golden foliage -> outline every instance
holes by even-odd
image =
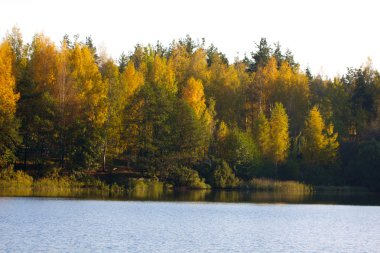
[[[13,117],[16,111],[16,104],[19,98],[19,94],[15,93],[15,79],[13,71],[14,60],[14,55],[10,46],[9,42],[4,42],[0,44],[0,117],[4,115],[6,117]],[[0,124],[4,120],[0,118]]]
[[[271,113],[270,124],[271,149],[272,160],[277,164],[285,161],[288,155],[288,151],[290,146],[289,132],[288,127],[288,117],[284,108],[281,103],[276,103]]]
[[[204,90],[203,85],[201,80],[197,80],[192,77],[187,81],[187,85],[184,88],[182,96],[185,101],[193,108],[198,119],[200,118],[206,109]]]
[[[306,163],[316,165],[322,165],[333,161],[336,157],[339,144],[337,140],[337,133],[334,133],[334,126],[330,124],[326,126],[322,117],[317,107],[315,105],[310,111],[308,117],[305,122],[304,135],[303,143],[301,147],[301,152],[303,153]]]

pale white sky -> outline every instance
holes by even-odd
[[[321,73],[331,76],[345,73],[347,67],[358,67],[367,61],[367,57],[371,57],[375,68],[380,69],[380,4],[375,0],[346,1],[332,0],[258,0],[233,0],[229,1],[195,0],[188,1],[172,0],[142,0],[126,1],[110,0],[100,1],[68,0],[60,1],[38,0],[14,0],[1,2],[0,11],[0,36],[2,36],[15,25],[19,26],[26,42],[30,42],[34,33],[43,32],[58,44],[65,33],[70,35],[79,34],[83,39],[90,34],[96,45],[105,45],[109,54],[116,59],[123,51],[127,53],[138,43],[146,44],[150,43],[155,44],[158,39],[166,46],[174,39],[183,38],[187,33],[193,38],[206,38],[207,45],[213,43],[232,60],[239,54],[241,59],[245,52],[251,52],[261,37],[266,37],[269,42],[280,42],[284,50],[288,48],[293,52],[297,61],[301,63],[302,68],[310,67],[313,73]]]

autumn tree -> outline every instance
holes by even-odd
[[[184,88],[182,93],[182,97],[193,109],[195,113],[198,118],[201,118],[206,109],[205,97],[203,85],[201,80],[197,80],[192,77],[188,80],[187,84]]]
[[[285,60],[281,65],[278,72],[278,77],[273,86],[271,90],[270,99],[272,104],[276,102],[280,102],[284,105],[289,116],[292,120],[290,125],[290,129],[293,135],[297,135],[301,129],[308,110],[309,94],[309,88],[308,79],[306,75],[302,73],[297,69],[292,68],[290,64]]]
[[[19,100],[19,94],[15,90],[15,79],[13,67],[14,67],[15,56],[12,50],[10,43],[7,41],[3,41],[0,45],[0,168],[1,168],[14,161],[14,152],[20,140],[18,134],[18,123],[15,117],[17,100]]]
[[[253,130],[254,123],[258,116],[261,111],[268,114],[272,105],[275,101],[271,100],[273,91],[275,86],[275,83],[278,77],[277,63],[274,57],[269,58],[267,64],[259,67],[252,78],[252,82],[247,86],[246,94],[247,93],[245,102],[246,106],[246,121],[247,129]]]
[[[191,54],[186,50],[186,46],[173,42],[171,46],[169,61],[170,63],[174,68],[175,78],[177,82],[179,92],[180,91],[181,91],[190,77],[187,70],[189,69],[190,62],[190,58]]]
[[[71,103],[75,106],[74,110],[67,111],[69,119],[72,120],[67,130],[69,134],[66,139],[68,140],[67,151],[68,157],[73,166],[81,168],[87,168],[99,164],[101,158],[103,143],[103,135],[102,131],[107,118],[107,95],[108,87],[103,81],[91,50],[86,46],[76,43],[70,54],[70,73],[69,77],[72,83],[73,92],[74,92]]]
[[[270,125],[268,120],[263,112],[261,111],[255,123],[254,127],[253,134],[255,141],[256,142],[262,156],[267,159],[270,157],[271,146],[270,131]]]
[[[153,62],[151,71],[149,74],[149,78],[148,80],[157,85],[165,87],[167,90],[173,93],[176,93],[178,89],[176,84],[175,77],[174,68],[171,61],[167,61],[166,58],[163,58],[158,55],[156,55]]]
[[[204,131],[211,137],[212,132],[214,127],[214,114],[212,106],[207,107],[205,97],[203,85],[201,80],[197,80],[191,77],[188,81],[182,92],[182,97],[191,107],[194,111],[197,118],[202,124],[204,127]]]
[[[274,107],[271,112],[271,116],[269,124],[270,124],[270,135],[271,141],[270,152],[271,158],[275,165],[278,166],[278,164],[285,162],[288,155],[289,147],[290,147],[289,130],[288,117],[284,108],[281,103],[276,103]]]
[[[209,79],[207,83],[205,83],[205,91],[208,97],[214,97],[216,100],[216,111],[220,119],[226,122],[231,123],[240,121],[241,114],[241,110],[244,102],[240,94],[241,83],[239,78],[239,74],[234,65],[228,66],[218,55],[214,55],[212,63],[210,67],[209,74]]]
[[[28,86],[22,89],[19,110],[20,117],[23,123],[21,130],[25,145],[30,149],[31,157],[38,163],[42,165],[49,159],[55,158],[57,154],[57,120],[56,122],[58,101],[56,96],[57,72],[57,50],[54,43],[47,37],[42,34],[36,34],[32,42],[30,50],[30,59],[27,65],[27,74],[29,82]]]
[[[304,138],[303,143],[301,150],[305,163],[312,166],[325,165],[331,164],[336,159],[337,155],[337,151],[339,144],[337,141],[337,134],[333,132],[333,125],[329,124],[327,127],[317,107],[315,105],[310,111],[309,115],[305,122],[305,127],[303,131]]]

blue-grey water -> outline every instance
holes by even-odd
[[[345,252],[380,252],[380,206],[305,204],[273,204],[239,203],[185,202],[120,201],[41,198],[0,197],[0,252]]]

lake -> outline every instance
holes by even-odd
[[[380,252],[380,207],[371,202],[374,206],[352,205],[309,204],[292,204],[276,201],[258,202],[248,201],[244,203],[234,202],[184,201],[163,201],[109,200],[64,198],[15,197],[0,197],[0,252]]]

